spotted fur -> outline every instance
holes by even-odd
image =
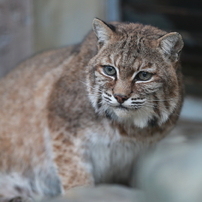
[[[133,179],[132,173],[136,158],[145,148],[163,138],[174,126],[178,118],[182,103],[182,82],[179,59],[179,55],[184,43],[178,33],[167,33],[154,27],[130,23],[116,23],[108,24],[98,19],[93,20],[93,30],[81,44],[74,46],[43,53],[27,60],[0,81],[0,154],[1,158],[0,167],[0,201],[9,201],[12,197],[19,201],[19,197],[31,198],[46,196],[53,196],[64,193],[69,189],[76,186],[87,186],[102,183],[120,183],[132,185]],[[146,72],[152,75],[147,81],[139,79],[139,72]],[[117,74],[113,75],[106,74],[105,67],[111,66]]]

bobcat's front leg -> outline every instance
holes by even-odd
[[[85,159],[83,150],[82,141],[77,139],[72,139],[68,137],[66,137],[61,133],[54,138],[53,147],[55,155],[54,159],[56,164],[58,168],[58,171],[60,176],[64,191],[65,192],[71,188],[78,186],[89,186],[94,185],[94,182],[93,177],[91,171],[92,170],[89,162]]]

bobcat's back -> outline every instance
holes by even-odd
[[[43,53],[30,59],[23,63],[13,71],[0,81],[0,93],[1,97],[0,102],[0,155],[1,159],[0,164],[0,196],[4,193],[6,196],[6,191],[9,186],[14,188],[8,188],[11,192],[8,194],[10,197],[18,195],[23,190],[25,196],[35,192],[39,195],[55,195],[62,192],[62,188],[56,167],[53,159],[51,139],[47,122],[47,102],[54,85],[61,75],[65,67],[73,57],[71,53],[74,47],[70,47],[68,48],[60,49]]]

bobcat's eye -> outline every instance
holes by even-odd
[[[114,67],[110,66],[104,66],[103,69],[105,74],[106,74],[110,76],[115,76],[116,75],[116,71]]]
[[[151,77],[154,75],[152,73],[141,71],[143,72],[139,72],[135,78],[136,80],[140,80],[145,81],[151,79]]]

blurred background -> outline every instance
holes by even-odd
[[[202,1],[198,0],[189,1],[185,0],[116,0],[27,0],[0,0],[0,77],[4,76],[20,62],[26,58],[37,53],[48,49],[60,47],[80,42],[91,28],[92,21],[95,16],[107,21],[126,21],[137,22],[156,26],[167,31],[178,31],[183,37],[185,44],[182,54],[182,62],[186,91],[186,97],[184,105],[178,125],[172,134],[176,134],[182,133],[191,137],[202,133],[202,23]]]

